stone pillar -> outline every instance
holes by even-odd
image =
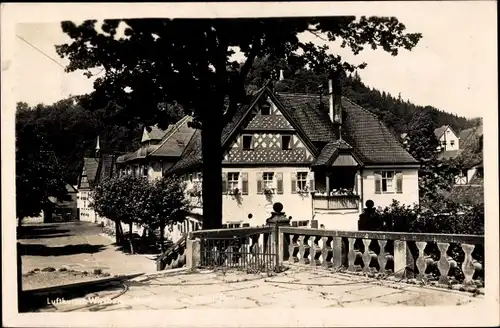
[[[186,268],[189,269],[196,269],[200,264],[201,253],[200,244],[200,240],[198,239],[187,239],[186,242]]]
[[[290,219],[285,216],[285,212],[283,212],[283,205],[278,202],[273,204],[273,212],[271,212],[271,216],[266,221],[266,225],[274,227],[273,231],[270,236],[272,251],[275,252],[276,260],[276,266],[278,267],[283,263],[284,249],[286,246],[284,238],[284,234],[279,232],[279,226],[290,226]]]
[[[413,257],[407,245],[407,241],[394,241],[394,273],[397,278],[412,278],[414,269]]]

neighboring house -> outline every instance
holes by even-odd
[[[456,158],[460,166],[460,173],[455,178],[455,184],[450,192],[449,196],[453,201],[465,204],[479,204],[484,202],[484,182],[483,159],[483,132],[482,121],[476,127],[464,130],[460,134],[461,152]]]
[[[116,170],[115,165],[115,155],[103,154],[97,156],[94,158],[84,158],[84,161],[81,173],[78,179],[77,190],[78,188],[77,204],[79,215],[79,220],[87,222],[108,224],[107,219],[99,216],[89,205],[91,201],[91,192],[95,185],[97,185],[102,178],[114,176]]]
[[[335,94],[330,80],[330,95],[276,93],[269,84],[260,89],[249,102],[239,106],[232,119],[224,128],[221,142],[224,152],[222,181],[223,185],[223,224],[228,227],[256,226],[263,225],[271,214],[273,202],[282,202],[287,216],[292,216],[293,225],[305,226],[320,225],[330,229],[357,230],[357,223],[366,201],[371,200],[379,207],[389,206],[394,198],[407,206],[418,202],[418,173],[419,163],[409,154],[376,116],[341,95],[338,88]],[[190,184],[191,191],[201,180],[201,132],[196,130],[179,159],[166,174],[182,174]],[[191,192],[192,196],[199,202],[200,192]],[[197,213],[201,214],[201,207]]]
[[[65,201],[60,201],[53,197],[49,197],[50,202],[54,205],[51,206],[51,215],[53,220],[62,221],[69,221],[78,219],[78,190],[73,186],[67,183],[66,185],[66,189],[68,193],[69,199]]]
[[[149,129],[144,128],[141,143],[141,147],[136,151],[119,156],[116,161],[118,175],[128,174],[130,175],[147,177],[150,181],[156,178],[162,177],[175,163],[179,161],[188,143],[192,138],[196,131],[188,125],[192,120],[190,116],[186,116],[174,124],[172,124],[164,131],[155,126]],[[166,234],[175,242],[185,233],[196,230],[201,229],[201,217],[196,212],[200,206],[193,202],[195,209],[192,214],[187,216],[185,222],[180,223],[166,229]],[[188,183],[188,188],[192,189],[192,183]],[[197,174],[195,178],[199,178]]]
[[[451,151],[458,151],[460,148],[459,137],[449,125],[444,125],[434,130],[435,135],[439,142],[439,150],[444,152]]]

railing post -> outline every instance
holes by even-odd
[[[200,253],[200,239],[187,239],[186,242],[186,268],[189,269],[194,269],[198,267],[199,267],[200,263],[201,254]]]
[[[271,213],[271,217],[267,219],[267,225],[273,227],[271,238],[273,249],[275,253],[275,269],[278,273],[283,262],[284,250],[284,245],[285,243],[284,238],[284,234],[280,232],[279,226],[290,226],[290,221],[285,215],[283,211],[283,205],[278,202],[273,204],[273,212]]]
[[[394,273],[396,277],[401,278],[406,277],[404,278],[409,278],[413,276],[412,272],[414,267],[413,261],[413,257],[407,245],[406,241],[395,240],[394,243]]]

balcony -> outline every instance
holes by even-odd
[[[359,209],[360,198],[359,195],[323,195],[313,194],[313,208],[319,210],[338,210]]]

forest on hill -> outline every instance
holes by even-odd
[[[84,157],[93,156],[98,134],[102,152],[122,153],[135,150],[139,145],[143,123],[132,117],[122,117],[126,115],[117,104],[111,104],[106,108],[94,109],[90,107],[89,96],[74,96],[49,105],[41,104],[31,107],[21,102],[17,104],[16,121],[16,133],[19,134],[28,129],[36,132],[56,157],[63,170],[64,178],[71,184],[75,185]],[[375,114],[397,136],[406,131],[415,112],[429,112],[435,126],[450,125],[456,132],[474,125],[474,121],[445,112],[431,106],[419,106],[395,97],[385,92],[367,87],[356,73],[344,79],[342,91],[343,95]],[[319,85],[326,86],[327,76],[302,67],[294,69],[284,69],[284,79],[275,85],[278,91],[298,93],[319,93]],[[276,66],[267,60],[257,60],[247,82],[247,90],[254,90],[262,86],[270,76],[270,72],[276,72]],[[167,110],[171,111],[174,118],[182,118],[182,110],[177,106],[170,106]]]
[[[342,94],[346,97],[373,113],[397,136],[407,131],[409,125],[415,113],[419,112],[430,113],[435,128],[445,125],[450,125],[456,132],[476,125],[476,119],[468,120],[467,118],[443,111],[431,106],[422,106],[416,105],[407,100],[403,100],[399,94],[396,98],[390,94],[364,85],[357,71],[343,79],[342,85]],[[272,75],[268,72],[274,72],[274,78],[279,78],[279,74],[275,73],[282,67],[284,80],[276,84],[276,91],[295,93],[320,93],[320,86],[324,95],[328,90],[328,73],[305,68],[301,64],[293,66],[289,65],[281,65],[268,59],[258,59],[254,64],[254,69],[250,74],[248,81],[249,89],[255,89],[262,85]]]

